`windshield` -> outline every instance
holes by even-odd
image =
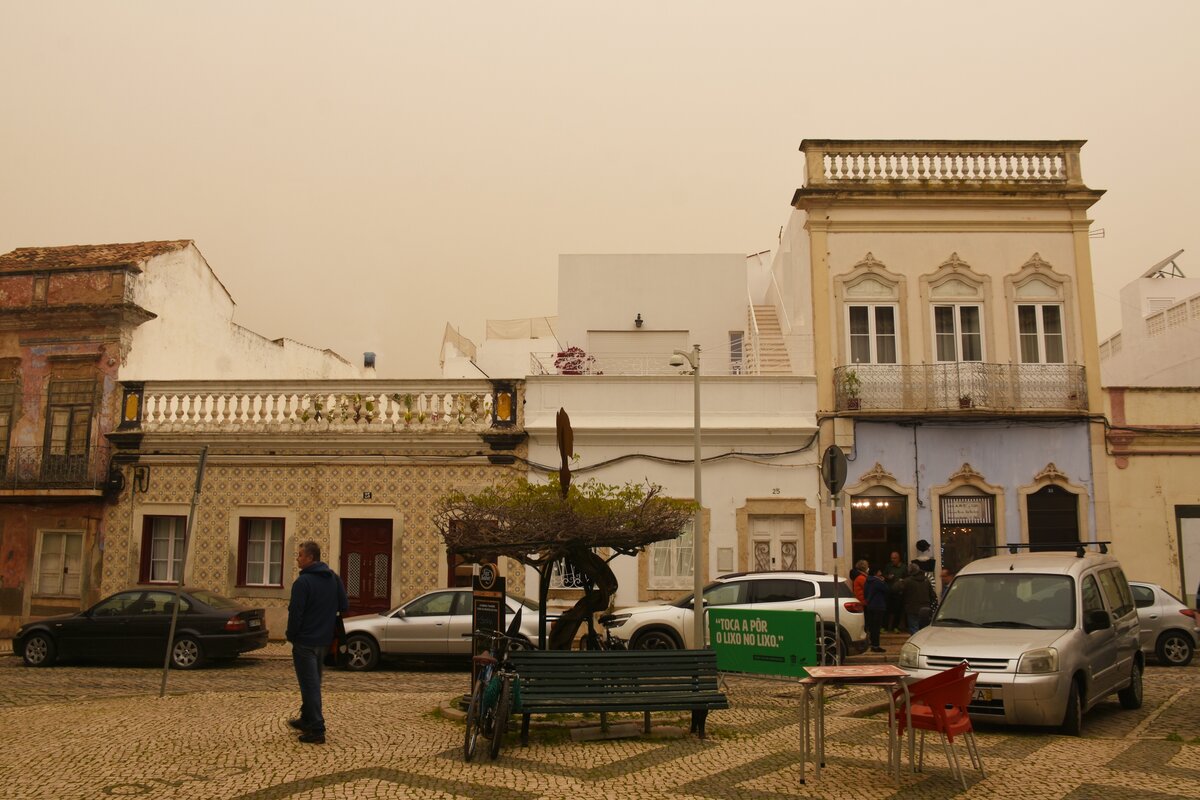
[[[996,573],[957,576],[951,585],[932,625],[951,627],[1002,627],[1062,630],[1075,628],[1074,586],[1072,577],[1061,575]]]
[[[689,593],[672,602],[671,605],[681,608],[691,608],[693,594]],[[703,588],[703,595],[706,600],[710,600],[710,592],[716,588],[728,585],[722,582],[712,582]]]
[[[509,598],[516,601],[526,608],[535,611],[540,610],[540,604],[529,598],[520,595],[508,594]]]

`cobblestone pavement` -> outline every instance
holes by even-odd
[[[797,691],[787,684],[730,679],[731,708],[709,716],[709,738],[642,738],[575,743],[560,729],[537,731],[529,747],[521,749],[513,736],[497,761],[461,761],[462,724],[438,711],[441,705],[466,689],[466,672],[390,667],[370,674],[326,673],[327,746],[300,745],[284,723],[297,709],[298,695],[286,649],[275,645],[237,661],[190,673],[171,672],[167,698],[158,698],[161,670],[118,666],[65,666],[27,670],[15,656],[0,655],[0,797],[62,799],[120,797],[254,800],[340,798],[671,798],[681,800],[774,800],[786,798],[1020,798],[1024,800],[1162,800],[1200,797],[1200,667],[1147,669],[1144,709],[1124,712],[1114,700],[1088,714],[1083,738],[1062,737],[1039,730],[983,729],[978,738],[988,777],[968,770],[968,791],[952,780],[936,740],[927,749],[924,773],[906,773],[898,789],[882,769],[887,734],[882,715],[859,717],[848,713],[875,700],[870,689],[852,690],[829,698],[827,768],[820,782],[798,785]]]

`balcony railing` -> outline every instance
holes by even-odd
[[[104,446],[93,447],[85,454],[73,455],[52,453],[39,446],[9,447],[7,454],[0,454],[0,491],[52,489],[69,489],[98,490],[103,488],[108,473],[109,449]]]
[[[1082,185],[1079,168],[1079,152],[1083,142],[1073,141],[810,140],[801,144],[807,160],[807,187],[856,183],[1014,185]]]
[[[837,411],[889,412],[898,413],[960,411],[966,412],[977,410],[996,412],[1032,411],[1077,413],[1086,411],[1088,407],[1084,366],[1052,364],[997,364],[963,362],[931,365],[860,365],[834,368],[835,406]]]
[[[485,381],[383,381],[365,382],[333,381],[291,382],[149,382],[143,389],[141,431],[148,433],[256,432],[297,433],[320,431],[365,432],[484,432],[493,427],[493,386]],[[502,413],[520,409],[519,397],[506,397]]]

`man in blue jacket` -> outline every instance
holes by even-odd
[[[299,718],[289,720],[289,725],[301,731],[299,742],[324,745],[326,729],[322,709],[321,684],[324,656],[334,638],[337,614],[348,610],[348,599],[340,578],[321,559],[320,546],[311,540],[299,544],[296,560],[300,572],[292,586],[286,633],[286,639],[293,644],[293,660],[302,700]]]

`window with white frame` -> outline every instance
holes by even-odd
[[[653,543],[647,550],[649,561],[649,589],[676,589],[685,590],[693,587],[694,548],[694,521],[690,521],[676,538]]]
[[[238,586],[263,586],[278,587],[282,585],[283,548],[284,542],[284,519],[244,517],[240,519],[238,553]]]
[[[981,362],[983,358],[982,312],[979,304],[937,304],[933,306],[933,315],[935,350],[936,362]]]
[[[46,595],[80,597],[81,588],[83,536],[81,532],[47,531],[40,534],[39,546],[37,594]]]
[[[182,578],[184,542],[186,525],[186,517],[182,516],[148,515],[144,518],[140,581],[144,583],[176,583]]]
[[[1033,364],[1060,364],[1065,362],[1065,347],[1062,305],[1057,303],[1038,303],[1034,304],[1020,304],[1016,307],[1020,357],[1022,363]]]
[[[847,327],[850,364],[897,364],[897,311],[895,305],[858,305],[852,304],[847,306]]]
[[[743,349],[744,331],[729,331],[730,355],[730,374],[741,374],[744,370]]]

